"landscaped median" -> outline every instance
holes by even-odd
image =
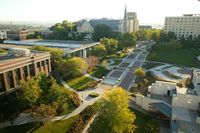
[[[96,86],[98,83],[99,82],[95,80],[90,78],[83,75],[81,76],[73,79],[67,80],[66,81],[66,82],[69,86],[75,90],[79,90],[78,91],[84,90],[88,88],[92,88]]]

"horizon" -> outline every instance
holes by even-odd
[[[44,24],[47,23],[62,22],[63,20],[67,20],[72,22],[77,21],[83,19],[99,19],[104,18],[121,19],[123,18],[125,5],[127,5],[127,12],[136,12],[140,24],[157,24],[164,25],[164,18],[168,16],[181,16],[184,14],[200,14],[200,2],[197,0],[167,0],[169,1],[161,0],[154,0],[154,2],[146,0],[122,0],[116,1],[112,0],[108,1],[104,0],[100,1],[96,0],[87,0],[83,1],[77,0],[71,1],[59,0],[55,1],[55,0],[50,1],[44,0],[41,1],[37,0],[20,0],[16,1],[10,0],[2,0],[0,7],[0,12],[5,12],[0,17],[0,22],[40,22]],[[112,10],[109,8],[112,7]]]

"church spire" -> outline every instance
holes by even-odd
[[[124,18],[124,19],[127,18],[127,6],[125,5]]]
[[[125,34],[127,31],[127,18],[128,20],[127,15],[127,8],[125,4],[125,8],[123,22],[123,30],[122,30]]]

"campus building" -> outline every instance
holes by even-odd
[[[13,31],[6,31],[7,37],[7,39],[12,40],[26,40],[28,35],[28,31],[24,29],[23,30],[15,31],[11,30]]]
[[[122,32],[125,33],[131,33],[139,30],[139,21],[138,21],[136,12],[127,12],[126,6],[125,8],[124,17],[122,21]]]
[[[89,41],[75,41],[57,40],[25,40],[19,41],[9,40],[5,40],[3,45],[2,43],[0,46],[0,48],[8,49],[14,45],[16,47],[31,48],[29,47],[35,46],[42,45],[42,46],[58,48],[63,50],[64,51],[64,55],[68,57],[75,57],[73,56],[85,58],[89,55],[91,48],[101,43],[97,42]]]
[[[20,80],[26,80],[37,75],[39,72],[43,72],[44,73],[48,76],[51,71],[51,65],[50,58],[50,54],[47,52],[34,51],[30,52],[30,50],[26,49],[19,48],[15,48],[13,52],[6,55],[0,56],[0,95],[4,93],[10,92],[16,89]]]
[[[165,20],[164,30],[166,33],[170,32],[174,32],[178,39],[179,39],[183,36],[185,38],[189,37],[190,35],[194,38],[198,37],[200,34],[200,14],[184,14],[186,15],[175,17],[166,17]]]

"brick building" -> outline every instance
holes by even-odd
[[[6,31],[7,37],[7,39],[12,40],[26,40],[28,35],[28,31],[24,29],[23,30],[17,31],[12,31],[14,30],[10,31]]]
[[[20,80],[26,80],[37,75],[39,72],[43,72],[44,73],[48,76],[51,71],[51,65],[50,58],[50,54],[47,52],[32,51],[28,56],[17,55],[13,55],[7,54],[9,55],[0,56],[0,94],[4,94],[3,93],[12,91],[16,89]]]

